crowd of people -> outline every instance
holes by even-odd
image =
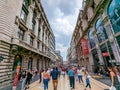
[[[75,90],[75,83],[76,81],[80,83],[81,85],[82,83],[84,87],[84,90],[86,90],[86,88],[88,88],[92,90],[91,87],[91,85],[90,80],[91,76],[89,72],[85,66],[70,66],[66,68],[64,67],[55,67],[44,69],[42,69],[39,71],[36,70],[35,73],[35,75],[39,75],[39,83],[43,83],[44,87],[44,90],[48,90],[49,86],[48,88],[49,85],[48,85],[51,79],[53,84],[53,89],[56,90],[57,90],[58,82],[59,82],[60,74],[63,78],[64,79],[66,75],[67,77],[68,78],[71,90]],[[117,89],[115,90],[120,90],[120,74],[117,67],[115,66],[113,67],[108,67],[108,71],[110,72],[110,74],[112,85],[110,86],[113,86]],[[26,90],[24,89],[29,88],[29,85],[31,80],[33,76],[33,74],[29,69],[28,71],[22,70],[21,77],[22,82],[21,89],[22,90]],[[84,76],[85,80],[84,82],[83,78]],[[86,84],[85,86],[84,84],[85,82]]]
[[[86,79],[86,83],[85,90],[89,85],[90,90],[91,88],[90,79],[89,81],[90,77],[90,76],[86,68],[84,67],[79,67],[81,66],[77,67],[71,66],[72,67],[63,68],[65,67],[57,68],[59,67],[54,67],[51,69],[47,69],[44,71],[45,70],[40,71],[39,76],[40,74],[40,82],[39,80],[40,84],[43,79],[44,89],[44,90],[48,90],[48,86],[50,79],[52,79],[53,87],[54,90],[57,90],[58,82],[61,74],[63,77],[64,78],[65,78],[65,74],[66,75],[69,81],[71,90],[74,90],[75,88],[75,80],[78,81],[80,81],[78,82],[84,84],[83,80],[82,76],[83,78],[83,74],[84,75]]]

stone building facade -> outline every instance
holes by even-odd
[[[51,61],[50,53],[54,51],[55,47],[55,37],[52,31],[46,16],[40,0],[0,0],[0,87],[5,85],[9,85],[12,81],[13,82],[14,73],[16,68],[16,66],[20,66],[20,69],[34,70],[36,69],[40,70],[42,68],[48,68]],[[51,50],[50,46],[54,48]]]
[[[120,9],[119,4],[120,6],[120,0],[83,0],[83,10],[80,10],[74,33],[75,40],[77,53],[79,62],[81,65],[85,65],[91,70],[96,73],[98,73],[98,71],[100,68],[104,71],[106,71],[108,66],[111,65],[115,65],[119,67],[120,65],[120,23]],[[85,38],[87,41],[89,49],[89,54],[85,55],[84,54],[82,51],[81,39]],[[105,72],[104,73],[105,75]]]

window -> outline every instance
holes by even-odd
[[[34,40],[34,39],[31,35],[30,37],[30,45],[33,46]]]
[[[32,24],[32,30],[34,31],[35,30],[35,26],[36,22],[35,19],[37,15],[35,9],[33,13]]]
[[[41,43],[37,42],[37,48],[39,49],[40,44]]]
[[[93,34],[93,31],[89,31],[88,35],[89,39],[89,41],[91,48],[95,47],[95,42]]]
[[[42,38],[43,43],[44,41],[44,33],[43,31]]]
[[[120,46],[120,36],[117,36],[116,39],[118,43],[119,48]]]
[[[108,8],[108,15],[112,24],[112,25],[114,32],[115,33],[120,32],[120,0],[112,0]]]
[[[30,0],[24,0],[23,5],[27,8],[30,2]]]
[[[24,0],[22,7],[21,13],[20,16],[21,20],[25,23],[26,23],[28,13],[28,9],[26,8],[28,8],[29,0]]]
[[[108,38],[107,34],[103,25],[102,20],[103,19],[98,19],[98,21],[96,23],[95,27],[97,31],[97,36],[100,43],[104,41],[104,40]]]
[[[34,32],[35,28],[35,24],[36,23],[32,22],[32,29]]]
[[[23,10],[22,9],[20,17],[24,23],[26,23],[27,17],[27,15],[25,11]]]
[[[21,40],[25,39],[24,38],[24,30],[23,30],[20,28],[19,27],[18,34],[18,38]]]
[[[38,38],[40,38],[40,33],[41,31],[39,26],[38,31]]]

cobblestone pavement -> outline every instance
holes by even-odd
[[[39,79],[39,75],[35,75],[37,76],[34,76],[32,80],[31,79],[31,84]],[[12,90],[12,84],[8,86],[1,89],[0,90]],[[21,90],[21,81],[19,81],[17,88],[17,90]]]
[[[92,78],[90,79],[91,83],[91,87],[93,87],[91,89],[87,88],[87,90],[109,90],[109,86],[106,85]],[[66,78],[68,77],[64,78],[61,76],[59,80],[58,87],[58,89],[56,90],[71,90],[69,84],[69,80]],[[43,83],[40,84],[39,81],[38,81],[34,82],[34,83],[30,85],[30,89],[28,90],[44,90],[43,87]],[[85,86],[85,78],[84,80],[84,84],[81,83],[81,84],[77,82],[79,81],[75,82],[75,90],[84,90]],[[49,89],[47,90],[53,90],[52,80],[50,80],[49,85]]]

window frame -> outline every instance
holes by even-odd
[[[18,37],[20,40],[24,40],[25,31],[21,28],[19,28],[18,31]]]

